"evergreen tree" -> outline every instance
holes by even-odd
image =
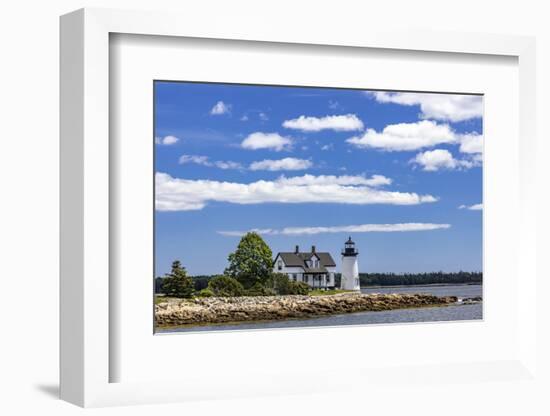
[[[156,277],[155,280],[154,284],[155,288],[155,292],[156,294],[160,293],[164,293],[162,291],[162,287],[164,279],[161,277]]]
[[[192,279],[188,277],[185,268],[181,266],[181,261],[175,260],[172,264],[171,272],[163,279],[162,288],[162,292],[167,296],[183,298],[189,298],[193,296],[194,292],[194,283]]]

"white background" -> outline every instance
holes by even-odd
[[[550,109],[546,96],[550,93],[550,34],[547,11],[543,10],[543,2],[524,0],[520,2],[464,1],[457,2],[421,1],[354,2],[350,1],[285,2],[205,1],[191,5],[181,1],[57,1],[24,1],[3,3],[0,13],[2,51],[0,100],[2,127],[0,158],[2,200],[0,206],[0,272],[4,280],[2,302],[2,341],[0,345],[0,411],[5,414],[74,414],[83,410],[57,400],[58,336],[58,15],[85,6],[177,10],[195,14],[207,24],[215,24],[217,19],[236,19],[244,14],[249,18],[280,21],[282,30],[288,25],[323,25],[330,31],[338,31],[339,25],[370,25],[403,26],[444,30],[537,35],[538,80],[539,182],[540,201],[539,222],[539,274],[549,276],[548,257],[548,170],[546,159],[549,150],[547,119]],[[328,394],[306,397],[276,397],[214,402],[92,410],[100,414],[149,414],[153,412],[209,414],[344,414],[349,413],[418,414],[548,414],[550,405],[546,399],[550,386],[501,382],[469,386],[461,376],[455,385],[434,386],[428,391],[412,388],[396,399],[389,383],[385,394],[374,397],[366,390],[362,395]],[[545,378],[549,373],[548,305],[540,295],[539,309],[541,314],[539,368]],[[543,280],[537,289],[541,294],[548,293],[550,285]]]
[[[112,296],[116,305],[116,338],[110,342],[118,359],[112,361],[111,380],[124,383],[135,382],[179,380],[182,374],[198,380],[205,371],[216,371],[221,385],[226,376],[237,387],[243,378],[260,380],[267,374],[291,378],[298,384],[312,384],[327,371],[336,371],[347,364],[368,374],[373,369],[416,366],[444,363],[470,363],[517,359],[519,330],[517,288],[517,231],[509,219],[518,217],[518,140],[517,107],[518,75],[516,59],[480,56],[442,57],[438,60],[431,54],[348,49],[337,53],[331,48],[311,47],[187,40],[173,40],[168,44],[160,37],[113,36],[111,56],[111,114],[114,120],[111,138],[112,176],[111,201],[114,217],[111,229],[117,236],[111,243],[111,254],[119,260],[110,277],[117,290]],[[484,92],[485,191],[484,196],[484,320],[475,322],[331,328],[301,331],[287,330],[200,333],[196,334],[151,336],[153,300],[151,294],[151,271],[153,267],[153,199],[152,108],[154,79],[204,81],[215,81],[390,89],[422,91]],[[343,348],[353,348],[357,355],[348,363],[341,361]],[[207,365],[203,360],[174,360],[183,350],[188,357],[208,357]],[[195,382],[201,392],[214,386],[208,378],[205,383]],[[246,362],[261,363],[237,377]],[[510,239],[501,238],[502,228],[507,228]],[[331,381],[326,380],[322,389],[330,389]],[[310,368],[304,373],[304,360]],[[404,369],[401,379],[408,375]]]

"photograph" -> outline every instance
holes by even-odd
[[[545,2],[467,1],[448,5],[436,0],[370,2],[344,1],[112,1],[23,0],[2,3],[2,111],[3,115],[1,261],[4,281],[24,283],[4,288],[0,416],[81,416],[89,408],[92,416],[149,416],[155,412],[204,416],[329,416],[368,413],[390,416],[479,415],[550,416],[550,301],[550,164],[544,159],[550,152],[550,99],[550,24]]]
[[[483,320],[483,95],[464,92],[411,91],[154,80],[153,89],[154,205],[154,333],[170,333],[460,321]]]

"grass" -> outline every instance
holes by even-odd
[[[155,294],[154,299],[154,301],[155,305],[168,302],[172,299],[176,299],[178,298],[168,297],[163,295]]]
[[[310,296],[326,296],[338,294],[343,293],[353,292],[354,291],[337,289],[335,290],[328,290],[316,289],[311,291],[307,294]],[[177,298],[169,297],[162,295],[156,294],[154,298],[154,304],[156,305],[168,302],[173,299],[179,299]]]
[[[336,289],[334,290],[326,290],[316,289],[309,292],[310,297],[311,296],[325,296],[351,292],[353,291],[347,290]]]

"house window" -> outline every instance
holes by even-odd
[[[283,263],[280,259],[277,264],[278,266],[278,270],[282,270],[283,266]]]
[[[292,280],[295,281],[297,280],[297,274],[292,274]]]

